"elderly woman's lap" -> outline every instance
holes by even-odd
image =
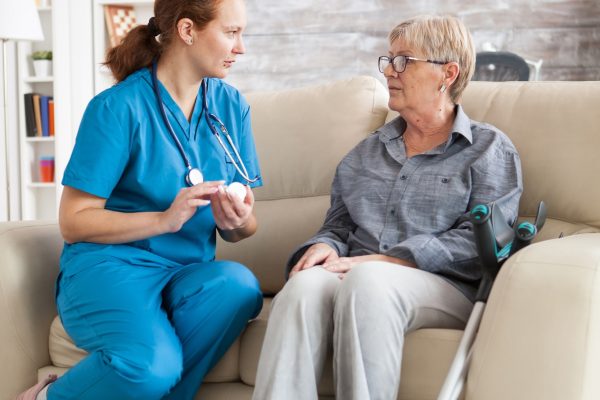
[[[336,293],[335,304],[336,313],[345,314],[354,313],[358,324],[367,326],[397,317],[401,319],[401,327],[404,332],[426,327],[445,328],[463,328],[473,305],[457,288],[441,277],[416,268],[406,267],[395,264],[377,261],[361,263],[347,273]]]

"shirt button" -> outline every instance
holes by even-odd
[[[389,248],[390,247],[386,244],[385,244],[381,247],[385,250],[388,250]]]
[[[402,180],[406,180],[407,178],[407,176],[405,175],[403,175],[399,178]]]
[[[449,181],[449,179],[447,178],[442,178],[441,182],[444,183],[448,183]]]
[[[390,212],[391,215],[395,215],[395,209],[391,209]]]

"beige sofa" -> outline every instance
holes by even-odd
[[[520,214],[525,218],[533,216],[538,200],[545,200],[549,209],[548,221],[539,238],[544,241],[522,250],[506,263],[494,287],[476,344],[466,388],[466,399],[589,400],[600,399],[600,235],[600,128],[600,82],[550,82],[494,83],[472,82],[464,97],[464,107],[473,119],[489,122],[504,130],[513,140],[522,157],[525,187]],[[328,206],[328,194],[335,166],[349,149],[395,114],[387,111],[387,89],[373,78],[359,77],[322,86],[249,95],[265,186],[256,191],[256,211],[260,226],[256,236],[235,245],[219,243],[219,257],[238,260],[250,267],[258,277],[266,297],[264,309],[206,378],[197,399],[250,399],[271,298],[284,285],[284,264],[291,250],[317,230]],[[0,400],[8,399],[49,371],[62,373],[85,354],[72,346],[56,317],[53,288],[62,243],[56,223],[24,222],[0,224]],[[435,399],[462,332],[428,328],[411,333],[407,336],[399,400]],[[334,398],[330,365],[319,387],[323,398]]]

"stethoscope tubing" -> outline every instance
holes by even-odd
[[[153,89],[159,104],[159,108],[162,118],[165,123],[170,134],[174,140],[177,147],[183,159],[185,164],[188,171],[192,170],[191,164],[180,141],[176,135],[170,122],[167,116],[164,103],[162,97],[158,83],[157,74],[157,68],[156,61],[153,62],[152,73]]]
[[[208,86],[207,79],[202,80],[203,99],[202,112],[210,129],[236,170],[248,184],[258,181],[261,177],[250,178],[242,159],[227,129],[220,119],[215,114],[209,113],[208,109],[207,100]],[[196,170],[192,166],[182,145],[167,117],[165,107],[159,87],[157,75],[157,61],[155,60],[152,66],[152,74],[153,88],[159,105],[159,109],[170,135],[173,139],[184,161],[189,174],[191,171]],[[210,119],[216,122],[226,138],[238,161],[234,158],[221,138],[219,132]]]

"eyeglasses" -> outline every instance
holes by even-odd
[[[413,57],[401,55],[396,56],[391,58],[386,56],[380,56],[378,59],[378,65],[380,73],[384,73],[385,69],[390,64],[392,65],[393,69],[396,73],[402,73],[406,68],[408,61],[418,61],[425,62],[442,65],[448,63],[446,62],[438,61],[426,59],[421,59]]]

